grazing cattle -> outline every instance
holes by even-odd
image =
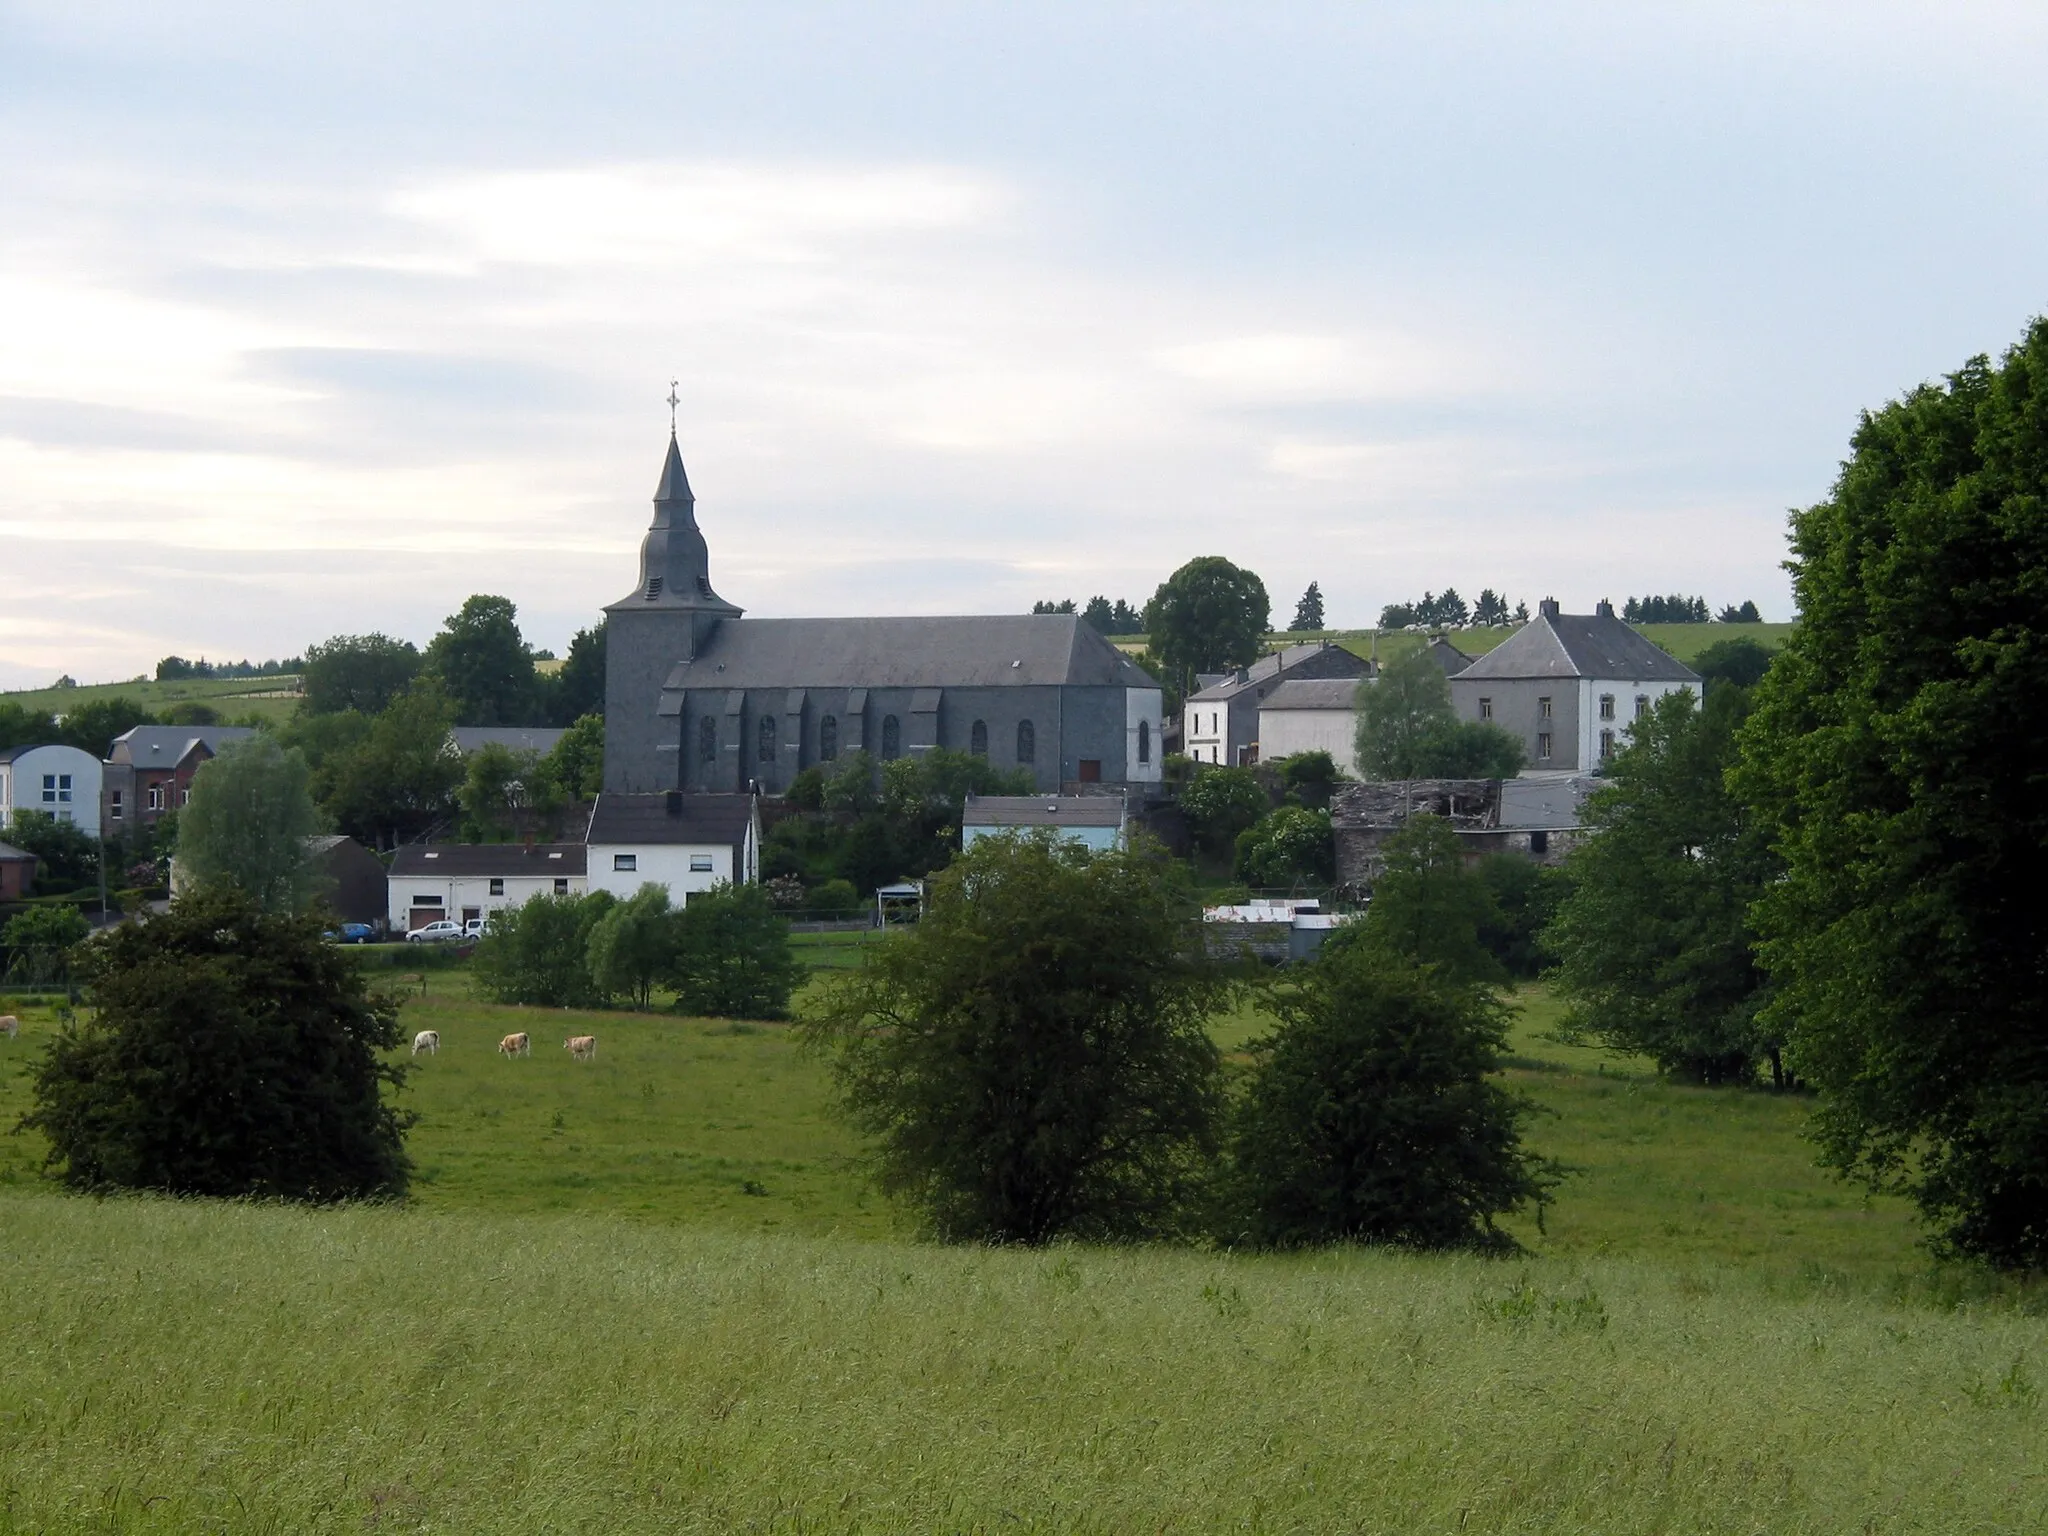
[[[438,1031],[424,1029],[416,1034],[413,1041],[412,1053],[415,1057],[423,1052],[437,1055],[439,1043]]]
[[[567,1038],[563,1043],[573,1059],[581,1061],[594,1059],[597,1046],[596,1036],[590,1035]]]
[[[530,1056],[530,1035],[524,1032],[507,1035],[502,1039],[498,1048],[500,1054],[509,1058],[515,1056]]]
[[[0,1033],[10,1038],[14,1038],[18,1036],[20,1021],[18,1017],[13,1015],[0,1016]]]

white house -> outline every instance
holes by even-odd
[[[10,819],[18,811],[41,811],[61,822],[73,823],[90,838],[100,836],[102,764],[93,754],[69,745],[20,745],[0,751],[0,823]]]
[[[761,839],[757,797],[743,794],[687,793],[626,794],[604,791],[593,807],[587,835],[589,888],[628,898],[649,882],[666,887],[676,904],[684,904],[691,893],[705,891],[719,883],[746,884],[757,882]]]
[[[397,849],[387,872],[388,921],[393,932],[406,933],[443,918],[461,921],[484,917],[501,908],[521,905],[536,894],[571,895],[586,891],[586,850],[581,844],[539,845],[410,844]]]
[[[1373,672],[1372,664],[1333,642],[1322,641],[1283,648],[1233,673],[1206,679],[1203,686],[1186,700],[1183,711],[1183,753],[1194,762],[1241,766],[1278,755],[1259,738],[1261,706],[1277,689],[1296,679],[1357,679]]]
[[[1282,682],[1259,704],[1258,737],[1261,759],[1271,761],[1313,751],[1327,752],[1340,772],[1347,777],[1359,777],[1355,754],[1359,679],[1331,678],[1327,679],[1295,679]]]
[[[1123,846],[1127,836],[1127,803],[1123,795],[1080,796],[968,796],[963,809],[962,843],[967,848],[984,836],[1043,828],[1052,828],[1064,839],[1099,851]]]

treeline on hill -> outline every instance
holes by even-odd
[[[1380,629],[1433,628],[1455,628],[1470,625],[1489,626],[1528,622],[1529,614],[1525,603],[1516,603],[1511,611],[1506,599],[1489,587],[1483,589],[1470,607],[1455,588],[1446,588],[1440,593],[1426,592],[1415,602],[1387,604],[1381,611],[1379,625]]]
[[[1703,623],[1712,620],[1725,623],[1762,623],[1761,615],[1754,601],[1726,605],[1716,614],[1712,614],[1704,597],[1673,594],[1664,596],[1630,597],[1623,604],[1621,617],[1630,624],[1674,623]]]
[[[230,679],[298,674],[304,666],[303,658],[274,659],[255,664],[245,659],[239,662],[210,662],[204,658],[192,660],[174,655],[162,658],[157,665],[154,676],[158,682],[191,679]]]

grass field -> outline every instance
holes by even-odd
[[[289,718],[298,706],[296,675],[231,679],[190,679],[161,682],[151,680],[0,693],[0,701],[63,715],[95,699],[125,697],[155,714],[178,702],[197,701],[216,709],[224,720],[235,720],[254,713],[280,722]]]

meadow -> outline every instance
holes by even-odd
[[[159,682],[152,679],[0,693],[0,701],[62,716],[98,699],[127,698],[154,715],[180,702],[198,702],[213,708],[224,721],[239,721],[252,714],[280,724],[291,717],[299,703],[297,675],[226,679],[194,678]]]
[[[2048,1525],[2040,1372],[2048,1337],[2035,1292],[1929,1264],[1899,1203],[1866,1199],[1813,1169],[1797,1097],[1665,1085],[1641,1064],[1555,1040],[1555,1002],[1527,989],[1507,1077],[1545,1106],[1531,1139],[1577,1169],[1543,1219],[1516,1223],[1530,1254],[1507,1261],[1350,1251],[1258,1258],[1183,1249],[992,1251],[927,1245],[863,1184],[821,1068],[780,1025],[499,1007],[472,1000],[461,972],[432,972],[404,1018],[444,1040],[406,1085],[420,1179],[407,1206],[334,1210],[60,1195],[37,1176],[34,1136],[0,1137],[0,1531],[707,1531],[1990,1532]],[[26,1067],[55,1023],[41,1007],[0,1051],[0,1122],[25,1104]],[[1264,1026],[1247,1008],[1217,1024],[1228,1049]],[[572,1064],[559,1043],[570,1032],[599,1035],[597,1061]],[[498,1058],[496,1040],[518,1028],[535,1036],[531,1060]]]

